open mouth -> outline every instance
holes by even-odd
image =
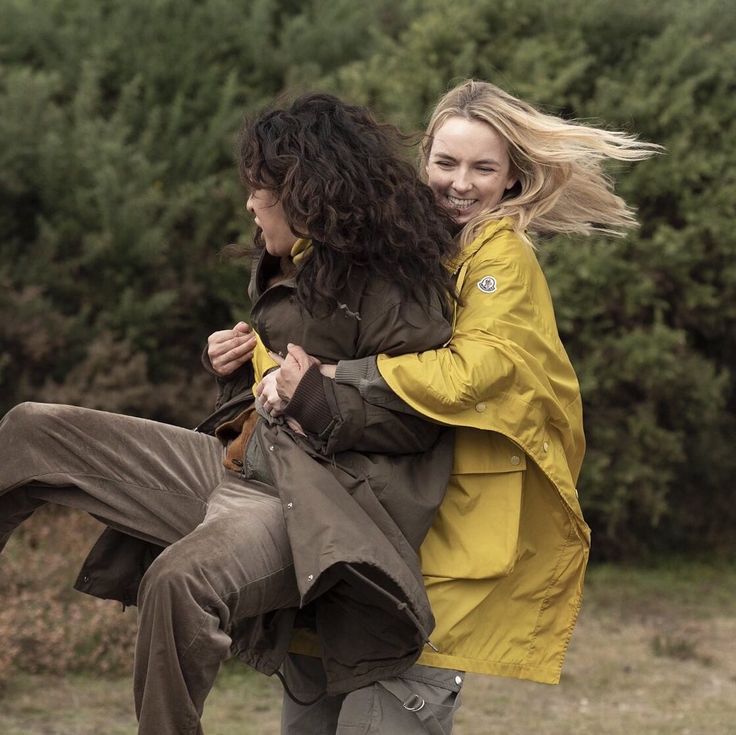
[[[451,207],[458,210],[464,210],[476,203],[477,199],[470,199],[458,198],[451,195],[445,195],[446,200]]]

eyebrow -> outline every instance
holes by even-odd
[[[457,161],[457,158],[449,153],[440,150],[436,152],[433,150],[430,156],[432,158],[447,158],[453,161]],[[481,158],[476,161],[472,162],[476,164],[481,163],[490,164],[496,166],[502,165],[494,158]]]
[[[458,160],[453,156],[444,152],[439,151],[431,154],[432,158],[438,157],[448,159],[454,161]],[[500,166],[500,163],[494,159],[480,159],[473,162],[474,164],[478,164],[493,165]]]

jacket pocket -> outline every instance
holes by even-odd
[[[421,548],[422,570],[426,575],[459,579],[484,579],[508,575],[516,564],[525,473],[527,462],[525,454],[513,443],[499,434],[474,430],[460,430],[457,435],[454,466],[445,497],[432,526]]]
[[[218,425],[215,430],[215,436],[225,445],[225,451],[223,463],[227,469],[237,472],[243,471],[246,450],[256,426],[259,417],[253,406],[249,406],[232,419]]]

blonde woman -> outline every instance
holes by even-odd
[[[296,345],[264,388],[264,401],[300,422],[324,400],[304,376],[317,370],[360,393],[366,402],[411,411],[456,428],[454,468],[443,503],[420,550],[424,579],[437,623],[431,642],[405,679],[379,683],[341,698],[325,698],[308,708],[285,700],[284,733],[307,733],[383,732],[450,733],[462,677],[457,670],[557,683],[580,606],[590,535],[581,511],[576,486],[584,452],[581,398],[577,379],[558,334],[549,290],[535,253],[534,235],[602,231],[616,236],[637,225],[633,211],[615,192],[601,165],[608,159],[635,161],[649,157],[658,148],[628,135],[570,122],[546,114],[486,82],[466,81],[442,97],[429,122],[420,166],[439,203],[450,211],[459,227],[463,254],[450,264],[460,296],[451,341],[443,348],[391,358],[385,356],[321,366]],[[322,687],[317,647],[306,635],[295,642],[286,669],[287,682],[307,700]],[[427,688],[428,672],[453,672],[445,687]],[[323,436],[350,428],[322,426]],[[305,384],[310,386],[310,401],[304,401]]]

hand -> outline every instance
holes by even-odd
[[[218,331],[213,333],[209,336],[207,353],[214,372],[221,377],[228,376],[251,359],[256,345],[256,337],[251,328],[247,323],[240,321],[231,329]]]
[[[279,368],[268,373],[255,388],[255,393],[260,399],[263,409],[271,415],[275,417],[283,414],[284,410],[288,401],[283,400],[280,396],[277,390],[276,383],[280,369]]]
[[[280,364],[276,381],[276,386],[279,397],[288,402],[293,396],[299,383],[306,372],[314,365],[321,365],[320,361],[316,358],[307,354],[300,346],[288,343],[287,348],[288,353],[286,358],[282,358],[272,355]]]

